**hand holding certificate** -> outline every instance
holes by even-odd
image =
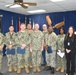
[[[46,51],[47,49],[47,53],[52,53],[52,49],[51,46],[46,45],[45,48]]]
[[[15,49],[13,47],[12,49],[8,49],[6,50],[7,54],[10,54],[15,55]]]
[[[58,50],[57,54],[62,58],[64,57],[65,53],[63,52],[60,51],[62,50]]]
[[[20,48],[22,47],[17,47],[17,53],[20,54],[25,54],[26,50],[25,48],[23,49]]]

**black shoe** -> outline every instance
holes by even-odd
[[[41,64],[41,66],[46,66],[46,64]]]
[[[0,75],[2,75],[4,74],[0,72]]]
[[[51,73],[54,74],[55,72],[55,70],[53,66],[51,69]]]
[[[50,71],[52,68],[50,65],[49,67]]]
[[[51,66],[47,66],[43,69],[46,71],[51,70]]]

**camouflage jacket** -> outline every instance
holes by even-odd
[[[4,36],[1,32],[0,35],[0,46],[4,46]]]
[[[39,30],[37,34],[34,30],[31,34],[31,38],[32,50],[40,50],[42,46],[42,41],[44,38],[43,37],[43,33]]]
[[[17,36],[15,41],[16,41],[17,46],[21,46],[22,44],[26,44],[26,47],[30,44],[31,40],[31,39],[26,29],[24,32],[19,31],[18,33],[17,31]]]
[[[26,31],[27,31],[30,36],[33,31],[31,28],[31,30],[26,29]]]
[[[8,49],[8,47],[11,43],[12,44],[14,48],[16,45],[15,39],[16,37],[16,33],[14,31],[13,34],[10,34],[10,32],[7,32],[5,35],[5,43]]]
[[[58,35],[57,42],[57,49],[63,51],[64,51],[64,42],[65,34],[61,35]]]
[[[52,48],[52,50],[56,50],[57,48],[57,35],[53,32],[50,34],[47,33],[45,36],[45,45],[51,46]]]

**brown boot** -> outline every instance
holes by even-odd
[[[38,67],[36,68],[37,72],[40,72],[41,71],[40,67]]]
[[[60,71],[61,68],[59,66],[56,70],[57,72]]]
[[[64,71],[64,67],[62,67],[61,70],[62,74]]]
[[[29,65],[30,69],[33,68],[32,64],[30,63]]]
[[[14,70],[16,73],[17,69],[17,66],[15,64],[14,66]]]
[[[21,68],[18,68],[17,71],[18,74],[22,73],[21,72]]]
[[[28,74],[29,73],[29,69],[27,68],[25,68],[25,72]]]
[[[34,67],[33,70],[34,74],[36,71],[36,67]]]
[[[8,72],[12,72],[12,66],[9,66],[8,71]]]
[[[25,67],[23,62],[21,65],[21,68],[24,68]]]

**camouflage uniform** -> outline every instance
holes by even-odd
[[[56,61],[56,51],[57,45],[56,47],[57,38],[56,34],[53,32],[50,34],[47,33],[45,36],[45,40],[44,38],[45,42],[45,45],[51,46],[52,48],[52,53],[50,53],[48,54],[46,50],[46,56],[47,66],[56,67],[55,63],[56,65],[55,61],[56,63],[55,59]]]
[[[33,50],[32,55],[32,63],[34,67],[39,67],[41,64],[41,52],[42,54],[41,50],[42,46],[43,35],[44,34],[40,31],[39,30],[37,34],[34,30],[31,35],[31,39],[32,49]]]
[[[6,49],[9,49],[8,45],[9,46],[11,44],[13,44],[13,48],[15,49],[15,52],[16,53],[16,51],[15,47],[16,49],[15,37],[16,39],[16,33],[14,31],[12,35],[11,36],[10,32],[9,32],[5,34],[5,39],[6,39],[5,43],[6,45]],[[6,51],[8,61],[7,65],[10,66],[18,65],[17,64],[17,59],[16,55],[9,54],[8,55]]]
[[[33,53],[29,52],[29,65],[32,66],[32,54]],[[33,31],[34,30],[29,30],[27,29],[29,36],[30,36]],[[30,47],[30,46],[29,45],[29,47]],[[30,50],[29,49],[29,51],[30,51]]]
[[[65,34],[61,35],[58,35],[57,42],[57,50],[62,50],[60,51],[64,52],[64,42]],[[58,54],[57,56],[57,61],[58,65],[56,66],[60,67],[64,67],[65,63],[64,65],[65,61],[65,58],[61,58]]]
[[[30,37],[29,36],[27,31],[26,30],[23,32],[19,31],[17,34],[16,42],[17,46],[17,47],[21,47],[22,44],[26,44],[26,50],[25,54],[18,54],[17,52],[18,64],[18,68],[21,68],[21,63],[22,59],[24,59],[26,60],[24,64],[26,69],[28,67],[28,63],[29,53],[29,45],[31,41]],[[23,58],[23,57],[24,57],[25,58]]]
[[[4,39],[4,36],[1,32],[0,34],[0,46],[4,47],[2,46],[4,46],[4,41],[3,43]],[[2,50],[0,50],[0,70],[2,65],[2,61],[3,55]]]

